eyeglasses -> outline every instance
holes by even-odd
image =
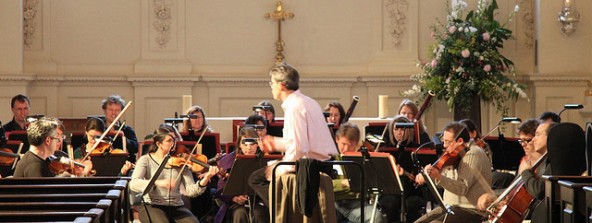
[[[521,144],[526,144],[530,143],[533,139],[524,140],[520,139],[517,141]]]
[[[65,140],[66,138],[66,136],[62,135],[64,136],[59,137],[55,137],[51,136],[51,140],[52,139],[58,140],[58,142],[61,142]]]

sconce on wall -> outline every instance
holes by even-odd
[[[563,8],[559,15],[558,19],[562,26],[561,31],[567,35],[569,35],[576,31],[576,24],[579,22],[580,16],[579,12],[576,11],[575,6],[575,0],[563,0]]]

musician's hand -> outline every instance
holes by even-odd
[[[262,152],[267,153],[273,152],[274,144],[274,137],[270,135],[267,135],[258,139],[258,144]]]
[[[343,179],[342,181],[341,179],[341,183],[340,181],[342,187],[344,188],[348,188],[350,187],[349,180],[347,179]]]
[[[423,176],[424,175],[418,174],[417,174],[415,178],[415,181],[416,185],[421,185],[425,184],[425,180]]]
[[[167,179],[156,180],[155,185],[158,187],[160,187],[168,189],[174,188],[176,186],[174,180],[168,179]]]
[[[478,198],[477,205],[477,209],[480,210],[485,211],[493,202],[496,198],[494,194],[488,193],[484,193]]]
[[[233,202],[239,204],[239,205],[243,205],[248,199],[248,196],[246,195],[241,195],[237,196],[234,196],[232,199]]]
[[[441,175],[439,170],[438,169],[433,167],[433,166],[428,164],[428,165],[425,166],[424,171],[432,178],[436,180],[440,180]]]
[[[92,164],[91,160],[86,160],[81,163],[85,166],[85,167],[82,172],[83,175],[86,176],[90,175],[91,172],[93,168],[93,164]]]
[[[212,178],[214,176],[216,176],[219,170],[217,166],[210,166],[206,176],[204,177],[208,178],[208,180]]]
[[[126,161],[122,167],[120,171],[121,174],[123,175],[127,175],[129,171],[133,166],[134,164],[129,161]]]
[[[401,167],[400,166],[398,163],[396,166],[399,176],[402,176],[404,173],[404,169]]]

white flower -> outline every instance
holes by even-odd
[[[458,30],[461,32],[463,32],[464,29],[465,28],[461,26],[461,28],[460,26]]]
[[[475,32],[478,30],[476,28],[471,26],[472,27],[469,27],[470,32]]]
[[[483,58],[485,57],[481,56],[480,55],[479,60],[483,61],[485,59]]]
[[[518,12],[520,8],[518,4],[516,4],[514,8],[514,12],[518,13],[516,12]]]

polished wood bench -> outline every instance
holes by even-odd
[[[78,201],[68,202],[39,202],[35,201],[29,202],[0,202],[0,210],[3,211],[58,211],[89,210],[93,208],[98,208],[103,210],[104,212],[101,218],[100,222],[116,222],[112,212],[111,214],[111,209],[112,201],[108,199],[102,199],[97,202],[91,201],[82,202]]]
[[[79,211],[75,210],[69,211],[55,211],[51,210],[47,211],[43,210],[31,210],[13,211],[15,210],[7,211],[4,210],[0,211],[0,217],[1,221],[16,222],[24,222],[47,221],[73,221],[79,217],[88,217],[92,219],[91,222],[96,223],[101,223],[101,217],[103,214],[103,210],[98,208],[93,208],[86,211]]]

